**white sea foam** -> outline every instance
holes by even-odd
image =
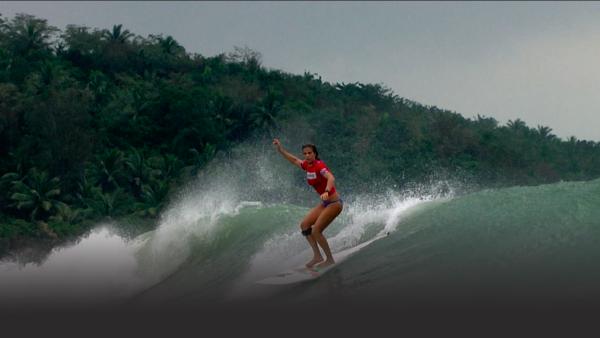
[[[437,193],[435,188],[428,193],[418,196],[413,192],[399,193],[391,190],[379,195],[354,196],[352,203],[345,203],[343,213],[330,225],[328,242],[333,253],[356,246],[377,236],[397,231],[403,219],[428,202],[452,197],[452,192]],[[256,292],[256,288],[252,287],[253,282],[282,271],[300,266],[312,257],[312,251],[298,229],[294,228],[288,233],[275,235],[266,241],[260,250],[251,259],[247,270],[238,280],[230,293],[229,298],[243,297],[250,292]]]

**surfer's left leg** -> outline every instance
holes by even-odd
[[[312,227],[312,235],[315,240],[323,250],[326,255],[326,260],[323,262],[317,265],[317,267],[323,267],[331,265],[335,263],[334,259],[326,239],[322,233],[326,228],[341,212],[343,208],[342,203],[333,203],[327,206],[321,213]]]
[[[305,266],[308,268],[312,268],[316,264],[323,261],[323,257],[322,257],[318,247],[317,243],[312,235],[312,231],[311,226],[315,223],[324,208],[320,203],[312,209],[305,217],[301,222],[300,226],[302,233],[306,238],[313,251],[313,257]]]

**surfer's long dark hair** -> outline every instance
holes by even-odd
[[[320,160],[318,152],[316,145],[312,144],[304,144],[301,149],[303,150],[303,149],[307,148],[311,148],[315,154],[315,158],[316,160]]]

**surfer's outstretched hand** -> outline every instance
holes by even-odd
[[[279,139],[275,138],[274,140],[273,138],[273,143],[277,148],[281,147],[281,143],[280,143]]]

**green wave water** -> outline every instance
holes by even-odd
[[[410,305],[527,302],[534,304],[580,304],[598,302],[600,298],[600,180],[586,182],[563,182],[549,185],[486,190],[464,195],[386,191],[378,195],[348,196],[343,212],[325,232],[334,253],[355,246],[383,233],[390,234],[366,247],[319,279],[294,285],[274,286],[257,285],[255,281],[310,260],[311,252],[297,225],[311,206],[286,203],[240,200],[234,192],[205,188],[205,193],[198,194],[193,191],[162,216],[161,226],[131,240],[111,234],[107,225],[69,248],[58,248],[42,266],[19,266],[9,262],[0,263],[0,296],[5,304],[43,302],[47,304],[82,303],[107,303],[128,306],[235,306],[243,304],[309,304],[327,301],[384,305]]]
[[[573,306],[599,303],[600,297],[600,179],[589,182],[568,182],[532,187],[517,187],[495,190],[487,190],[452,199],[401,221],[396,232],[366,248],[338,270],[338,274],[326,276],[312,287],[308,286],[294,290],[294,297],[304,299],[317,299],[326,295],[340,298],[391,304],[508,304]],[[405,229],[419,229],[408,235],[404,233]]]
[[[356,245],[388,230],[390,235],[370,245],[321,278],[301,284],[278,287],[256,285],[252,282],[288,268],[299,265],[310,258],[310,252],[295,226],[309,209],[300,207],[279,205],[244,207],[239,213],[220,218],[213,239],[195,242],[192,256],[176,274],[136,298],[136,302],[164,302],[175,304],[233,303],[237,301],[276,302],[299,304],[329,300],[398,304],[505,302],[551,303],[558,304],[595,302],[599,300],[600,266],[600,180],[588,182],[566,182],[534,187],[517,187],[484,191],[453,198],[384,198],[367,206],[357,201],[347,207],[346,212],[326,231],[334,252]]]

